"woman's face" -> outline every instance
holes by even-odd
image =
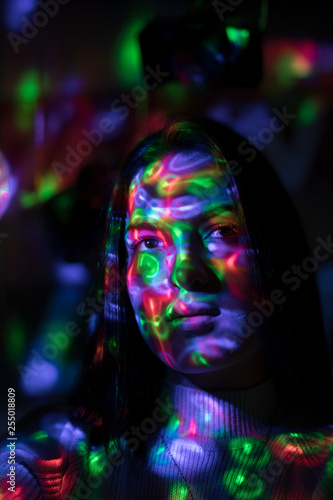
[[[128,253],[127,284],[130,298],[141,334],[150,348],[165,364],[183,373],[200,373],[219,369],[239,362],[251,354],[256,343],[252,334],[244,339],[242,325],[251,309],[251,294],[248,263],[245,249],[240,239],[241,227],[236,207],[228,193],[226,181],[209,157],[203,158],[195,150],[191,153],[170,155],[162,160],[141,170],[130,185],[126,240]]]

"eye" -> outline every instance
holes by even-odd
[[[133,248],[138,249],[138,248],[151,250],[163,246],[163,242],[159,239],[158,238],[148,237],[143,236],[138,238],[138,240],[133,243]]]
[[[145,247],[149,249],[156,248],[158,246],[159,242],[157,240],[153,239],[146,239],[142,240],[142,242]]]
[[[212,227],[210,231],[205,238],[205,239],[210,238],[215,238],[232,240],[234,241],[238,239],[239,233],[239,228],[237,225],[233,224],[219,224],[219,225]]]

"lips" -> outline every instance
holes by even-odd
[[[175,319],[172,323],[174,328],[184,333],[190,334],[191,333],[196,333],[200,332],[200,334],[204,334],[210,332],[213,328],[214,316],[208,315],[202,315],[198,316],[183,317]]]
[[[169,321],[182,320],[186,321],[187,317],[189,322],[194,322],[196,317],[198,322],[200,322],[200,317],[215,317],[220,315],[220,310],[216,307],[201,303],[197,303],[193,302],[189,303],[182,302],[178,302],[173,305],[170,314],[168,318]],[[195,318],[192,320],[189,318]]]

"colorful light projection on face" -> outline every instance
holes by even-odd
[[[214,164],[213,159],[194,151],[183,154],[171,155],[141,170],[133,180],[130,187],[126,236],[126,244],[128,252],[127,283],[130,298],[142,336],[153,352],[166,364],[176,370],[185,373],[199,373],[222,368],[242,359],[252,352],[247,346],[253,344],[252,334],[246,341],[241,335],[241,322],[250,310],[251,298],[248,265],[245,249],[239,237],[241,230],[236,206],[232,199],[226,178]]]

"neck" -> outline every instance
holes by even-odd
[[[169,438],[190,437],[199,439],[224,438],[229,439],[244,436],[261,436],[267,433],[273,423],[278,403],[278,398],[273,381],[269,379],[249,389],[230,391],[216,391],[211,393],[192,387],[172,383],[168,383],[173,409],[171,418],[166,428],[166,433]]]

